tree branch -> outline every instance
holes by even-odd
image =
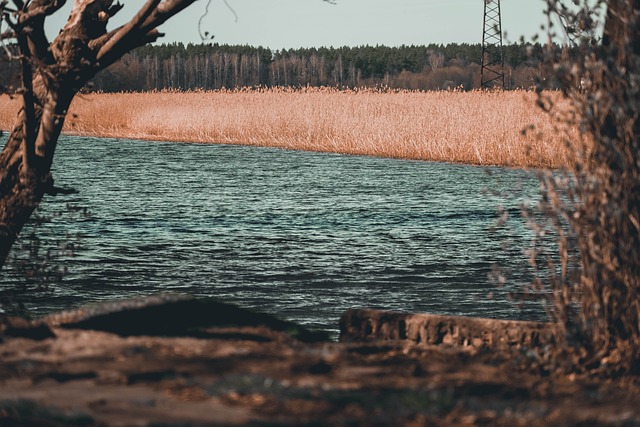
[[[135,36],[136,31],[147,19],[159,4],[162,0],[147,0],[146,4],[140,9],[130,22],[116,30],[109,40],[101,47],[96,57],[97,57],[98,62],[112,51],[117,50],[117,46],[126,42],[132,35]]]
[[[120,3],[116,3],[116,4],[110,6],[107,10],[109,17],[110,18],[116,15],[124,6],[124,5]]]
[[[25,23],[25,24],[34,19],[42,18],[52,15],[66,4],[66,0],[35,0],[27,4],[26,9],[21,15],[19,23]],[[19,8],[24,10],[24,6]]]
[[[154,12],[141,27],[141,31],[146,34],[151,30],[157,27],[195,2],[197,0],[163,0],[158,6]]]
[[[18,14],[18,24],[20,31],[27,36],[29,50],[34,60],[41,61],[46,64],[50,64],[54,61],[50,49],[50,44],[45,34],[44,26],[45,18],[57,12],[66,2],[66,0],[33,0],[35,1],[26,3]]]

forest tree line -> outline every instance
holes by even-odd
[[[275,50],[259,47],[207,44],[189,44],[173,43],[138,48],[107,69],[99,73],[90,83],[90,90],[107,92],[169,90],[206,90],[243,87],[276,87],[329,86],[345,88],[362,87],[385,87],[418,90],[439,90],[454,89],[469,90],[480,87],[480,73],[482,49],[481,44],[459,44],[391,47],[377,46]],[[506,85],[508,89],[532,87],[539,76],[544,47],[539,44],[511,44],[504,47]],[[18,63],[9,63],[0,69],[0,85],[17,87]]]

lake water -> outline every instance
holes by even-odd
[[[69,271],[62,283],[37,297],[35,307],[39,313],[89,302],[169,291],[217,298],[335,333],[341,313],[348,308],[359,307],[517,319],[541,319],[544,311],[535,303],[521,308],[506,298],[507,291],[516,291],[530,279],[526,259],[522,253],[531,234],[518,218],[520,202],[537,199],[538,183],[533,174],[519,170],[303,152],[264,148],[70,137],[61,138],[53,170],[57,185],[77,188],[80,194],[45,198],[40,212],[55,219],[37,228],[44,247],[65,236],[82,236],[74,256],[62,256],[58,263]],[[495,264],[511,272],[506,287],[498,288],[487,278]],[[498,206],[506,207],[514,220],[492,232]],[[88,208],[91,215],[85,218],[65,213],[67,204]]]

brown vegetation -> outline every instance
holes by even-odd
[[[283,89],[245,90],[181,93],[173,92],[100,94],[85,95],[75,100],[71,108],[72,117],[66,124],[65,130],[80,135],[210,143],[224,143],[279,147],[292,149],[488,165],[500,165],[522,167],[556,167],[565,163],[569,152],[563,136],[555,133],[550,117],[535,107],[536,94],[528,91],[498,92],[434,92],[318,89],[310,88],[301,90]],[[0,127],[8,128],[18,107],[17,101],[12,103],[5,100],[0,105]],[[535,125],[535,132],[523,133],[530,125]],[[540,133],[547,135],[543,140]]]
[[[640,97],[640,2],[628,0],[609,1],[583,2],[575,9],[568,9],[560,2],[548,1],[549,9],[562,17],[568,28],[574,29],[582,54],[576,58],[565,52],[548,55],[545,66],[552,78],[564,88],[562,105],[558,105],[557,100],[541,98],[540,103],[549,111],[559,127],[583,130],[586,141],[573,143],[574,160],[564,173],[544,174],[542,183],[545,194],[541,206],[545,221],[536,224],[536,246],[532,252],[532,264],[544,272],[535,285],[546,296],[554,318],[563,331],[566,352],[557,354],[558,366],[567,362],[574,365],[567,369],[583,369],[607,375],[638,375],[640,370],[640,106],[637,101]],[[598,16],[606,16],[603,34]],[[555,254],[547,249],[556,247]]]

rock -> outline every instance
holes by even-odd
[[[122,336],[138,336],[142,335],[159,336],[199,336],[206,335],[205,329],[212,326],[219,327],[231,326],[242,327],[263,326],[275,331],[285,332],[291,336],[303,342],[313,342],[328,341],[329,337],[325,332],[311,331],[292,322],[283,321],[273,316],[252,311],[218,301],[212,298],[198,299],[182,295],[161,295],[89,306],[70,311],[66,311],[48,316],[40,320],[48,325],[70,329],[84,329],[109,332]]]
[[[344,313],[340,321],[340,340],[345,342],[398,340],[405,340],[432,345],[442,345],[492,349],[531,347],[555,344],[558,330],[553,324],[545,322],[517,321],[429,314],[413,314],[380,310],[360,309],[351,309]]]

